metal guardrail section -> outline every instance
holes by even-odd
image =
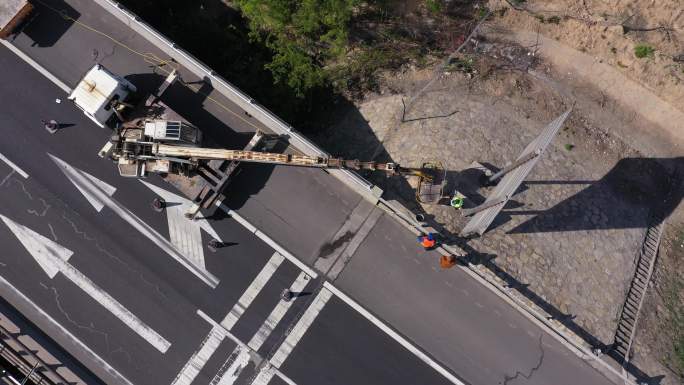
[[[614,339],[613,347],[614,351],[622,361],[622,365],[626,365],[630,359],[629,355],[635,335],[638,318],[646,295],[646,291],[654,269],[663,228],[665,222],[661,222],[656,225],[648,228],[639,254],[639,258],[633,279],[630,286],[625,302],[623,306]]]
[[[330,155],[299,133],[291,126],[220,76],[216,72],[170,40],[121,4],[111,0],[92,0],[135,31],[147,39],[158,48],[170,56],[198,77],[211,79],[215,89],[251,115],[275,133],[287,136],[291,145],[296,149],[307,155],[329,157]],[[328,170],[329,173],[368,199],[376,202],[381,194],[378,188],[356,173],[349,170]]]
[[[529,144],[516,160],[521,159],[536,151],[540,151],[540,154],[505,175],[482,205],[491,205],[493,206],[475,214],[462,230],[460,236],[467,236],[476,233],[480,235],[484,233],[536,164],[571,112],[571,108],[558,117],[547,126],[538,137]]]

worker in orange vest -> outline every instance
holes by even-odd
[[[423,235],[418,237],[418,241],[423,247],[426,251],[431,250],[436,247],[436,238],[433,233],[428,233],[427,235]]]

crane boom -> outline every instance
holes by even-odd
[[[161,157],[189,158],[193,159],[216,160],[227,160],[245,162],[263,163],[309,167],[328,168],[342,168],[358,170],[378,170],[385,171],[389,173],[401,173],[405,174],[411,171],[418,171],[398,167],[395,163],[362,162],[357,160],[346,160],[338,158],[315,157],[306,155],[273,153],[252,151],[221,149],[213,148],[191,147],[187,147],[157,143],[153,143],[151,154]]]

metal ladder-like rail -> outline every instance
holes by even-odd
[[[637,320],[646,295],[646,290],[650,281],[653,272],[664,225],[664,221],[658,224],[648,228],[640,251],[637,265],[620,317],[614,340],[613,349],[622,361],[623,366],[631,359],[629,355],[636,330]]]

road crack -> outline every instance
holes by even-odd
[[[71,226],[73,231],[87,241],[93,242],[93,243],[97,250],[124,267],[132,273],[140,278],[143,282],[149,286],[165,300],[169,298],[164,293],[159,286],[148,280],[141,271],[137,270],[102,246],[96,238],[88,236],[86,232],[80,230],[74,222],[66,216],[66,212],[64,212],[61,217]]]
[[[535,366],[530,369],[529,373],[526,374],[518,371],[512,376],[504,375],[504,381],[500,384],[505,385],[510,385],[511,382],[516,380],[521,376],[527,380],[530,380],[533,376],[541,367],[543,363],[545,355],[545,351],[544,351],[542,339],[543,339],[543,335],[539,335],[539,343],[538,345],[540,353],[539,357],[538,362]]]

